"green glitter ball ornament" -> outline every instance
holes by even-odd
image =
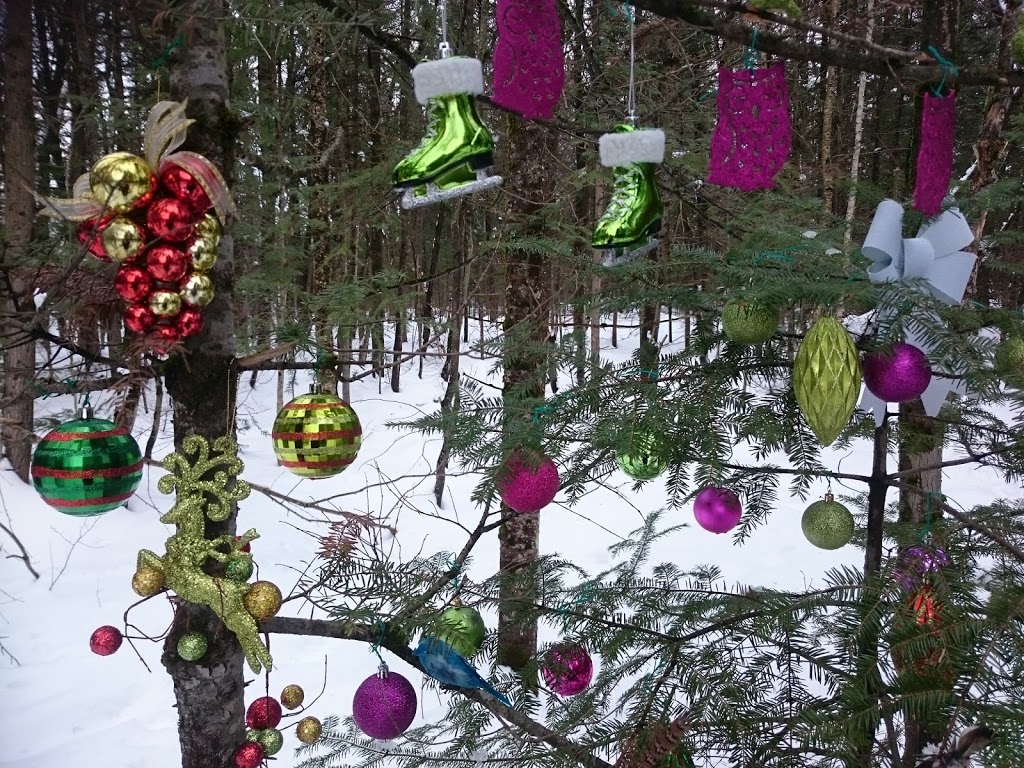
[[[208,649],[208,642],[206,637],[202,633],[193,631],[183,634],[177,644],[177,651],[179,656],[186,661],[196,661],[202,658],[206,653]]]
[[[994,363],[996,371],[1003,374],[1019,373],[1024,370],[1024,338],[1017,336],[1011,336],[1002,341],[996,348]]]
[[[142,479],[142,460],[140,448],[128,431],[109,421],[93,418],[91,409],[85,408],[81,419],[66,422],[50,432],[40,441],[34,452],[31,472],[34,487],[46,503],[61,513],[78,517],[96,516],[120,507],[135,493]]]
[[[332,394],[310,394],[297,397],[282,408],[275,420],[272,430],[273,447],[279,463],[298,476],[314,479],[326,478],[340,473],[356,459],[361,443],[361,426],[357,415],[347,402]]]
[[[245,740],[251,742],[256,742],[258,743],[261,731],[258,729],[250,728],[246,730]]]
[[[831,445],[850,421],[860,395],[862,377],[858,352],[848,332],[835,317],[825,316],[818,319],[806,334],[795,358],[792,379],[796,401],[804,418],[822,445]]]
[[[253,575],[254,567],[251,557],[240,557],[230,560],[225,567],[225,575],[234,581],[245,582]]]
[[[259,730],[256,741],[263,747],[265,755],[274,755],[282,749],[284,741],[282,732],[273,728]]]
[[[656,433],[650,430],[644,430],[632,434],[624,441],[625,445],[620,450],[616,451],[616,461],[621,470],[632,479],[639,480],[650,480],[660,475],[668,466],[668,451],[663,439]]]
[[[778,313],[775,309],[760,304],[738,300],[734,300],[727,303],[722,312],[722,329],[727,338],[736,343],[744,345],[754,345],[763,343],[772,338],[778,328],[779,320]]]
[[[803,532],[808,541],[816,547],[827,550],[839,549],[849,543],[853,536],[855,527],[853,516],[846,506],[834,500],[833,494],[827,492],[824,499],[813,502],[804,512],[801,522]]]
[[[458,605],[446,609],[437,620],[436,624],[428,629],[425,634],[432,637],[436,637],[449,645],[458,653],[465,658],[473,656],[480,648],[484,641],[487,629],[482,617],[476,609]]]

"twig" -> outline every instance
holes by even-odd
[[[77,538],[72,542],[62,535],[61,538],[71,546],[68,551],[63,565],[58,573],[52,579],[48,590],[52,590],[68,566],[72,555],[76,547],[92,529],[95,525],[99,518],[94,518],[83,526]]]
[[[8,555],[6,559],[21,559],[24,563],[26,567],[35,579],[38,580],[40,576],[31,563],[29,555],[24,546],[13,530],[2,522],[0,522],[0,527],[13,541],[20,551],[21,555],[15,554]]]

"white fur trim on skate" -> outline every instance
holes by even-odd
[[[599,142],[601,164],[606,167],[617,167],[633,163],[663,163],[665,148],[665,134],[660,128],[620,133],[610,133],[602,135]]]
[[[480,95],[484,89],[482,64],[480,60],[468,57],[453,57],[430,61],[418,64],[412,71],[417,101],[425,105],[429,99],[458,94]]]

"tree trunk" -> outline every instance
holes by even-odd
[[[18,476],[28,483],[33,443],[34,400],[28,386],[35,378],[35,341],[23,330],[35,314],[30,285],[14,276],[11,271],[27,264],[32,236],[34,212],[33,198],[35,133],[33,87],[32,0],[6,3],[5,96],[3,167],[5,184],[4,241],[0,261],[4,289],[0,297],[0,345],[3,349],[3,383],[0,437],[4,453]]]
[[[234,751],[244,740],[244,700],[243,657],[235,637],[207,607],[184,603],[177,607],[174,622],[164,647],[163,662],[172,678],[179,719],[179,737],[183,768],[229,768]],[[222,239],[217,262],[212,274],[217,295],[204,310],[204,330],[186,345],[186,351],[167,362],[166,385],[173,402],[174,438],[178,447],[187,435],[195,434],[211,440],[226,434],[233,437],[238,372],[235,366],[235,327],[233,309],[233,237],[228,229]],[[188,115],[198,122],[191,128],[185,148],[201,153],[217,165],[229,178],[234,164],[235,126],[227,107],[228,89],[225,35],[221,21],[228,13],[223,0],[194,0],[181,9],[182,17],[202,17],[205,22],[190,27],[188,44],[176,53],[171,66],[170,89],[177,100],[188,99]],[[188,630],[199,630],[210,640],[209,652],[198,662],[181,661],[175,650],[179,637]],[[222,523],[206,522],[207,538],[236,533],[235,513]]]
[[[851,186],[847,201],[846,216],[846,227],[844,235],[844,242],[849,244],[852,234],[852,225],[855,217],[857,200],[860,169],[860,161],[863,143],[863,129],[865,113],[866,99],[867,73],[863,72],[859,75],[857,94],[857,101],[854,122],[854,133],[850,175],[851,179]],[[870,42],[873,38],[874,26],[874,0],[868,0],[866,9],[867,23],[866,39]]]
[[[532,414],[522,412],[524,402],[541,400],[544,395],[550,297],[547,275],[548,259],[543,253],[509,248],[505,268],[505,322],[504,398],[509,419],[529,418]],[[539,514],[517,515],[503,507],[507,522],[500,528],[500,567],[503,577],[500,589],[497,662],[518,671],[528,664],[537,653],[537,623],[523,619],[513,605],[518,600],[532,601],[533,586],[522,582],[520,571],[530,567],[539,555]],[[510,117],[507,141],[508,157],[517,159],[507,167],[511,172],[507,180],[511,208],[509,220],[516,233],[526,237],[542,235],[544,224],[534,215],[542,206],[551,202],[555,175],[552,160],[558,156],[557,135],[542,125]]]

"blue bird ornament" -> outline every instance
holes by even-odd
[[[512,703],[479,675],[479,674],[452,646],[436,638],[423,637],[413,653],[418,659],[427,675],[444,685],[463,688],[484,690],[510,708]]]

